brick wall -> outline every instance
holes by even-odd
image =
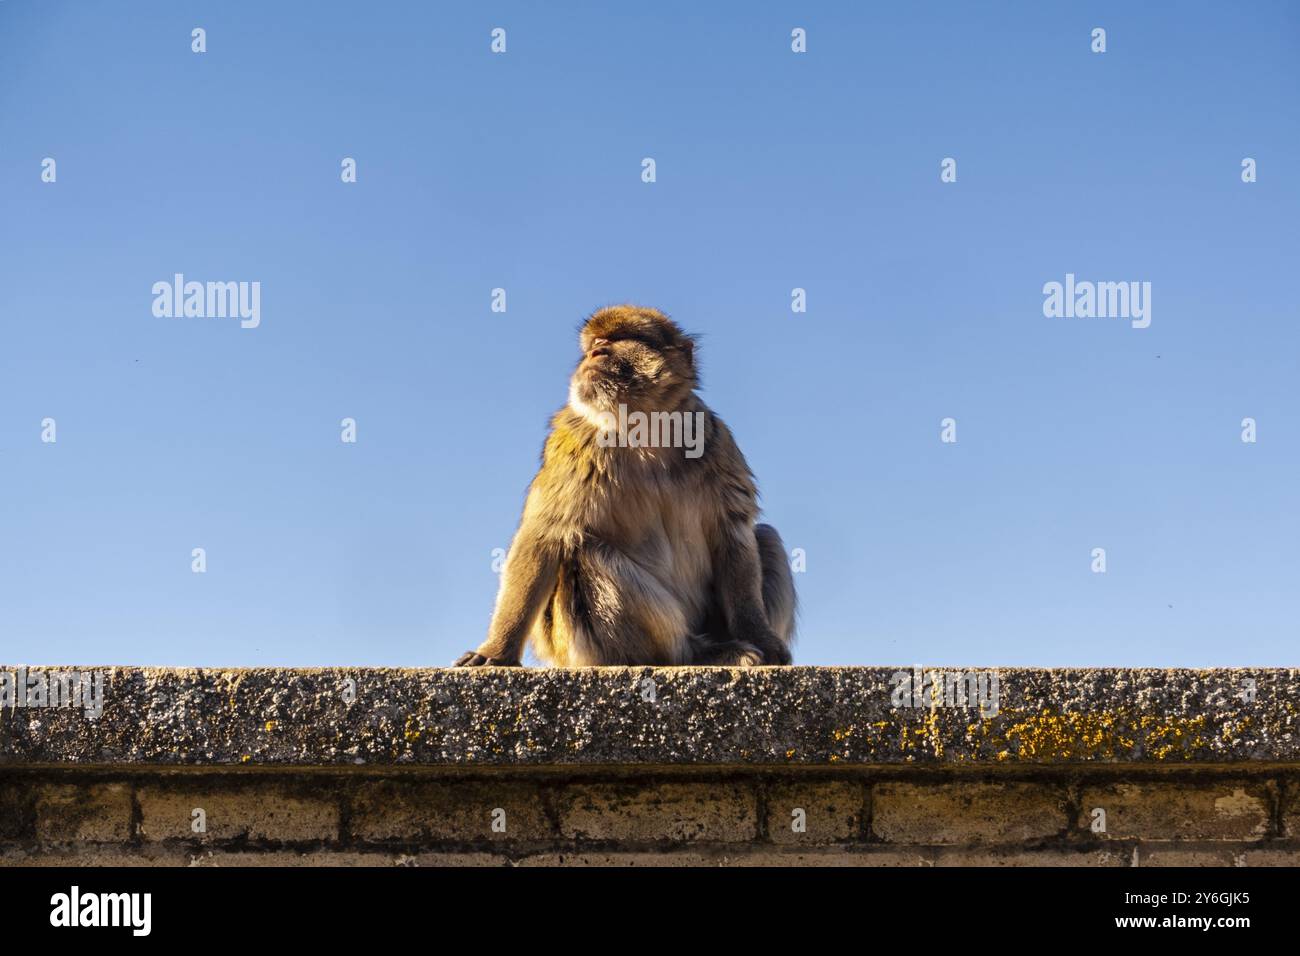
[[[24,771],[6,776],[0,804],[5,814],[2,861],[13,866],[45,863],[191,865],[605,864],[610,865],[817,863],[836,865],[1296,865],[1300,860],[1300,777],[1215,771],[1148,778],[1126,774],[948,774],[893,772],[677,774],[670,772],[607,777],[539,772],[450,779],[442,774],[296,773],[76,774]],[[1104,830],[1093,828],[1097,809],[1105,812]]]

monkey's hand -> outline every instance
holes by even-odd
[[[476,651],[467,651],[453,663],[452,667],[468,667],[491,666],[517,667],[522,665],[520,660],[507,660],[488,657]]]

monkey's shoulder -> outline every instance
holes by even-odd
[[[542,468],[539,476],[549,471],[582,471],[596,463],[598,447],[597,440],[598,430],[579,415],[566,407],[553,416],[550,429],[542,450]]]

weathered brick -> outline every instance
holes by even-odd
[[[603,867],[626,868],[687,867],[709,867],[725,865],[725,858],[692,850],[675,849],[670,852],[636,851],[567,851],[532,854],[516,861],[516,865],[524,867]]]
[[[1283,782],[1281,801],[1281,817],[1282,835],[1294,838],[1300,837],[1300,778],[1288,778]]]
[[[396,865],[396,856],[392,854],[348,852],[330,849],[303,852],[280,850],[263,852],[227,851],[220,848],[206,849],[201,852],[192,854],[186,864],[191,867],[207,868],[236,867],[240,868],[321,867],[391,867]]]
[[[1243,867],[1300,866],[1300,846],[1283,844],[1224,843],[1216,846],[1164,842],[1139,846],[1139,866],[1196,867],[1219,866]]]
[[[1295,845],[1259,846],[1247,845],[1238,849],[1234,865],[1250,867],[1270,867],[1275,866],[1300,867],[1300,846]]]
[[[1243,848],[1240,844],[1232,845],[1207,846],[1166,841],[1159,843],[1138,845],[1135,856],[1130,850],[1132,865],[1143,867],[1217,867],[1244,866]]]
[[[425,851],[396,857],[394,865],[405,867],[503,867],[516,865],[508,845],[503,845],[484,852]]]
[[[751,785],[703,780],[689,782],[581,784],[567,788],[557,796],[561,833],[564,837],[587,840],[612,840],[640,842],[749,841],[757,836],[757,800]]]
[[[926,855],[919,849],[877,845],[857,844],[852,846],[827,846],[804,848],[792,846],[755,846],[751,852],[736,852],[728,857],[727,865],[741,867],[781,866],[786,867],[814,866],[821,867],[917,867],[929,865]]]
[[[816,844],[855,841],[860,838],[865,806],[865,785],[852,781],[810,780],[803,783],[777,783],[769,787],[767,795],[767,827],[769,838],[776,844]],[[799,833],[794,828],[801,821],[805,831]],[[795,810],[803,811],[801,820],[796,818]]]
[[[921,853],[880,846],[826,846],[806,848],[760,844],[718,845],[708,850],[684,843],[662,852],[638,851],[580,851],[540,853],[527,856],[517,861],[519,866],[684,867],[749,867],[778,866],[893,867],[926,865]]]
[[[148,844],[142,845],[101,843],[103,844],[69,844],[46,848],[32,853],[16,850],[0,852],[0,867],[183,867],[189,865],[190,857],[186,848],[178,845]]]
[[[1106,848],[1068,849],[1049,847],[1039,849],[987,846],[982,848],[942,847],[931,850],[930,863],[942,867],[1061,867],[1065,868],[1086,867],[1127,867],[1132,865],[1131,855],[1123,851],[1117,851]]]
[[[1068,827],[1063,793],[1049,785],[1021,782],[1001,782],[985,783],[970,781],[947,783],[878,783],[872,788],[872,832],[881,839],[897,843],[933,844],[1000,843],[1041,839],[1058,834]]]
[[[432,841],[463,843],[487,840],[520,841],[553,838],[556,833],[545,812],[540,788],[535,784],[506,781],[433,781],[403,778],[365,782],[352,799],[348,836],[366,842],[422,843]]]
[[[511,864],[508,856],[489,853],[447,853],[408,855],[390,851],[364,851],[325,849],[306,851],[279,850],[266,852],[226,851],[217,847],[192,856],[189,865],[196,867],[236,867],[268,868],[291,867],[342,867],[365,868],[436,866],[467,867],[504,866]]]
[[[1259,840],[1268,834],[1269,806],[1267,796],[1262,787],[1243,783],[1203,783],[1189,782],[1122,783],[1085,787],[1081,795],[1080,829],[1091,832],[1095,808],[1105,810],[1105,832],[1094,834],[1101,839],[1136,839],[1144,841],[1180,840],[1218,840],[1241,841]]]
[[[34,814],[35,792],[26,782],[11,779],[0,781],[0,841],[18,841],[30,839],[34,836]]]
[[[253,781],[234,785],[219,783],[205,785],[200,782],[178,781],[164,786],[144,786],[139,789],[137,796],[141,811],[141,836],[148,841],[175,839],[219,841],[241,839],[284,842],[329,841],[338,839],[339,813],[337,801],[327,795],[311,796],[272,782]],[[205,832],[194,832],[195,809],[204,811]]]
[[[37,838],[44,843],[110,843],[127,841],[131,837],[132,817],[131,789],[126,785],[118,783],[90,783],[86,784],[47,784],[40,787],[35,801],[35,822]]]

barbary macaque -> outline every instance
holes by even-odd
[[[553,666],[622,665],[753,665],[790,663],[796,603],[793,579],[783,543],[773,527],[755,522],[758,511],[754,478],[728,427],[698,398],[694,340],[665,315],[651,308],[624,305],[600,309],[587,320],[579,335],[583,356],[571,379],[568,404],[553,416],[539,471],[529,487],[520,524],[509,548],[487,640],[455,661],[455,666],[520,665],[527,640],[540,660]]]

